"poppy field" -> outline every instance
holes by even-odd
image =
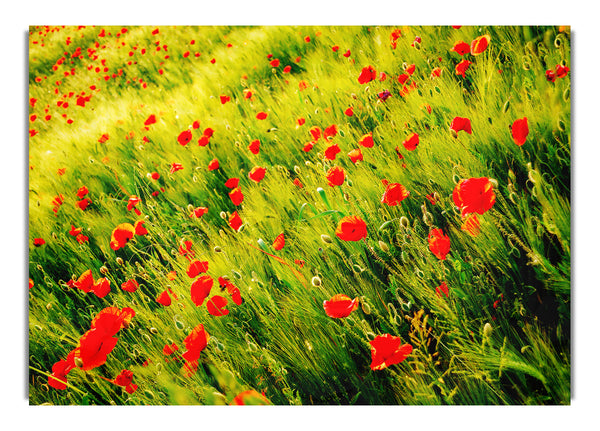
[[[566,405],[571,403],[571,61],[570,27],[438,26],[200,26],[39,26],[29,28],[29,377],[30,405]]]

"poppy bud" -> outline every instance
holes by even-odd
[[[408,228],[410,224],[410,223],[407,217],[403,216],[400,219],[400,223],[404,228]]]
[[[105,275],[109,272],[107,267],[106,266],[102,266],[99,271],[104,275]]]
[[[301,171],[300,167],[296,165],[295,164],[294,168],[293,168],[295,173],[299,175]]]
[[[355,272],[360,274],[361,273],[365,270],[359,266],[360,265],[354,264],[352,268],[353,268],[353,272],[354,270]]]
[[[82,359],[76,356],[74,358],[74,362],[76,366],[76,367],[80,368],[84,365]]]
[[[332,240],[330,236],[325,234],[323,234],[321,235],[321,239],[324,243],[331,244],[332,242]]]
[[[371,308],[369,304],[364,300],[364,297],[361,297],[361,301],[360,302],[362,310],[365,314],[370,315],[371,313]]]
[[[389,246],[384,242],[380,240],[379,243],[378,242],[380,248],[383,252],[388,253],[389,251]]]
[[[491,335],[493,331],[493,329],[490,323],[486,323],[484,326],[483,331],[483,336],[487,338],[489,338]]]
[[[149,330],[151,333],[155,335],[158,334],[158,330],[156,328],[152,327]]]
[[[321,280],[318,276],[314,276],[311,281],[311,283],[314,287],[318,287],[321,286]]]
[[[117,264],[119,265],[123,265],[124,263],[123,259],[121,257],[117,257],[116,260]]]
[[[220,216],[223,220],[227,220],[227,214],[223,211],[220,212]]]
[[[431,213],[427,212],[426,211],[423,215],[423,221],[427,226],[431,226],[433,223],[433,217]]]
[[[219,246],[215,246],[213,249],[214,252],[218,253],[222,252],[222,248]]]

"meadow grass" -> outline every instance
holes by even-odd
[[[29,275],[34,284],[29,291],[29,404],[117,404],[121,405],[228,404],[243,390],[261,391],[274,404],[570,404],[570,76],[548,80],[545,72],[570,63],[569,29],[552,27],[159,27],[87,27],[30,27],[29,76],[30,115],[29,176]],[[69,373],[67,390],[56,390],[47,384],[54,364],[75,348],[96,314],[107,306],[134,308],[135,316],[102,366],[86,371],[76,369]],[[210,262],[208,272],[215,280],[212,293],[221,294],[217,278],[224,275],[241,290],[242,305],[228,304],[229,315],[217,317],[191,302],[188,260],[177,250],[191,240],[196,259]],[[480,218],[481,233],[473,237],[461,229],[463,220],[451,194],[461,178],[491,178],[497,202]],[[372,370],[370,341],[380,334],[393,334],[414,347],[407,359],[383,370]],[[182,372],[183,339],[200,323],[211,336],[191,377]],[[334,235],[340,218],[359,215],[368,225],[365,242],[345,242]],[[111,292],[103,298],[66,285],[87,270],[110,281]],[[116,225],[144,220],[148,235],[138,235],[116,252],[108,244]],[[329,318],[322,303],[340,292],[359,300],[359,308],[344,319]],[[439,260],[428,248],[427,237],[432,228],[442,228],[452,241],[447,259]],[[398,207],[382,204],[383,180],[403,184],[411,194]],[[449,51],[457,40],[470,41],[490,34],[490,46],[477,56]],[[339,132],[329,143],[320,138],[309,152],[303,151],[313,125],[324,129],[335,123]],[[509,126],[527,116],[530,132],[523,146],[514,144]],[[132,370],[138,389],[130,394],[111,382],[124,369]],[[324,174],[333,165],[344,167],[347,180],[339,187],[330,187]],[[236,176],[245,198],[240,206],[233,205],[224,182]],[[403,95],[397,77],[413,63],[415,88]],[[453,135],[449,128],[454,117],[470,118],[473,132]],[[369,64],[388,78],[359,84],[360,71]],[[83,185],[89,189],[90,206],[81,211],[76,194]],[[407,152],[401,143],[413,132],[419,133],[419,147]],[[268,169],[258,185],[247,177],[254,165]],[[333,142],[342,149],[333,162],[324,158],[324,150]],[[244,226],[235,232],[226,219],[237,210]],[[205,127],[215,130],[207,147],[196,144]],[[472,62],[463,78],[453,70],[463,57]],[[188,146],[178,145],[177,136],[188,128],[194,135]],[[136,292],[123,292],[121,284],[132,277],[140,283]],[[131,195],[139,197],[139,216],[125,208]],[[68,231],[78,226],[90,240],[81,244]],[[376,145],[362,149],[356,142],[370,132]],[[172,305],[159,305],[156,297],[170,288]],[[359,147],[364,159],[355,165],[346,154]],[[163,355],[163,346],[175,342],[181,349],[172,356]],[[282,231],[287,243],[277,252],[271,245]],[[204,217],[190,218],[191,208],[208,207]],[[261,151],[255,156],[246,147],[259,138]],[[442,281],[450,287],[448,296],[435,294]],[[52,200],[61,193],[65,200],[54,213]],[[396,29],[402,30],[394,49],[389,35]],[[75,102],[81,93],[92,97],[81,107]],[[221,167],[209,172],[207,165],[217,158]],[[153,113],[158,121],[144,128],[144,121]],[[173,162],[182,163],[184,170],[169,172]],[[33,238],[45,238],[46,244],[34,247]],[[392,94],[386,101],[377,95],[386,89]],[[264,121],[255,117],[261,110],[269,115]],[[231,98],[222,105],[220,94]]]

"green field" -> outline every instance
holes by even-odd
[[[57,26],[29,28],[29,403],[33,405],[167,405],[261,403],[284,405],[566,405],[571,403],[571,47],[569,27],[504,27],[492,26],[184,27]]]

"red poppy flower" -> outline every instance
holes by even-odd
[[[238,187],[239,182],[239,178],[230,178],[225,182],[225,186],[228,188],[233,189]]]
[[[89,370],[101,366],[106,362],[108,354],[110,354],[116,345],[118,339],[111,336],[106,336],[104,332],[95,328],[86,332],[80,339],[78,345],[75,350],[74,357],[75,363],[79,362],[80,364],[79,368],[83,370]]]
[[[272,403],[262,394],[254,390],[246,390],[235,396],[229,405],[271,405]]]
[[[77,192],[77,197],[82,198],[86,195],[87,195],[89,191],[87,187],[85,186],[83,186],[79,188]]]
[[[309,129],[309,133],[310,133],[312,137],[315,142],[319,140],[321,136],[321,128],[317,126],[314,126]]]
[[[328,300],[323,301],[323,307],[328,317],[335,318],[344,318],[350,315],[352,311],[356,310],[358,308],[359,298],[352,299],[346,295],[342,294],[337,294]]]
[[[547,81],[551,82],[555,82],[556,78],[556,74],[553,70],[549,69],[550,70],[546,70],[545,74]]]
[[[304,125],[306,120],[303,118],[298,118],[297,121],[297,125],[300,126]]]
[[[233,301],[237,305],[242,305],[243,301],[240,290],[235,286],[228,280],[222,277],[219,277],[218,281],[222,291],[226,289],[231,296]]]
[[[218,159],[214,158],[216,159],[211,160],[208,165],[208,170],[211,171],[219,169],[219,163]]]
[[[359,161],[363,161],[363,156],[361,151],[359,147],[358,149],[354,149],[349,152],[348,155],[352,162],[356,164]]]
[[[208,208],[204,207],[198,207],[194,209],[193,209],[190,215],[191,218],[199,218],[208,213]]]
[[[184,241],[182,245],[179,246],[179,250],[178,250],[180,255],[184,256],[188,255],[193,256],[195,255],[195,252],[192,250],[193,244],[192,242],[188,240],[189,241]]]
[[[266,173],[266,168],[256,166],[251,169],[251,170],[248,175],[249,178],[253,181],[257,183],[259,183],[264,177]]]
[[[164,306],[170,306],[172,302],[171,298],[169,295],[168,290],[166,290],[162,292],[157,296],[156,301],[160,304]]]
[[[480,54],[486,50],[489,44],[490,40],[490,36],[488,35],[484,35],[479,37],[478,37],[472,41],[470,48],[471,54],[475,56],[479,55]]]
[[[135,229],[134,226],[128,223],[124,223],[117,226],[113,231],[111,236],[110,247],[115,251],[125,246],[128,241],[132,239],[135,233]]]
[[[353,108],[354,107],[349,107],[344,111],[345,115],[350,117],[354,115]]]
[[[469,67],[472,62],[468,61],[469,60],[464,59],[456,65],[455,70],[455,74],[458,75],[462,76],[464,79],[466,71]]]
[[[221,104],[224,104],[228,102],[229,100],[230,102],[230,96],[224,95],[220,95],[220,100]]]
[[[370,365],[372,370],[381,370],[405,360],[408,355],[412,353],[413,347],[409,344],[402,344],[400,337],[385,334],[385,335],[376,336],[374,340],[370,341],[372,361]]]
[[[31,289],[34,285],[34,283],[32,279],[30,277],[29,280],[29,289]]]
[[[372,132],[369,133],[364,135],[359,139],[358,144],[358,145],[362,146],[366,148],[372,148],[374,145],[373,137],[372,136]]]
[[[133,377],[133,372],[125,369],[121,371],[121,372],[113,381],[116,385],[123,386],[128,394],[132,394],[137,390],[138,386],[132,383]]]
[[[77,280],[73,282],[73,286],[85,292],[86,293],[90,292],[94,285],[94,281],[92,271],[88,269],[80,275],[80,276]]]
[[[82,244],[88,241],[89,239],[89,237],[81,234],[78,234],[76,237],[77,242],[80,244]]]
[[[139,286],[139,283],[134,279],[130,279],[125,282],[121,284],[122,291],[123,290],[127,292],[135,292]]]
[[[291,66],[289,65],[287,66],[285,66],[283,70],[283,73],[290,73],[291,71]]]
[[[134,223],[134,225],[135,235],[142,236],[148,234],[148,230],[144,227],[145,220],[139,220]]]
[[[170,173],[172,174],[175,172],[183,169],[183,166],[179,163],[173,162],[170,169]]]
[[[91,202],[92,201],[88,198],[84,198],[84,199],[77,201],[76,204],[81,210],[85,210],[89,205]]]
[[[409,151],[414,151],[418,145],[419,143],[419,135],[416,133],[412,133],[407,139],[402,142],[403,146]]]
[[[569,67],[561,65],[562,64],[557,64],[555,68],[556,72],[556,77],[561,78],[565,78],[570,70],[570,68]]]
[[[42,238],[35,238],[33,241],[33,245],[37,247],[38,247],[45,244],[47,242]]]
[[[511,127],[511,133],[514,141],[516,145],[521,146],[526,142],[527,137],[529,133],[528,121],[527,117],[523,117],[523,118],[515,120]]]
[[[135,311],[127,306],[120,310],[118,307],[106,307],[97,313],[90,325],[91,329],[95,329],[101,332],[104,336],[111,337],[117,334],[122,329],[128,326],[135,315]]]
[[[337,126],[334,124],[324,129],[326,130],[323,131],[323,138],[327,140],[336,136],[338,132]]]
[[[259,120],[265,120],[267,118],[268,114],[268,113],[262,111],[256,114],[256,118]]]
[[[174,342],[170,345],[165,345],[162,351],[164,355],[169,356],[174,353],[174,352],[179,350],[179,349],[176,343]]]
[[[487,177],[478,178],[462,179],[457,183],[453,192],[453,200],[455,205],[460,208],[463,216],[472,213],[482,214],[492,208],[496,199],[492,184]]]
[[[376,79],[377,78],[377,74],[376,70],[370,65],[364,68],[363,68],[358,78],[358,82],[361,84],[364,84]]]
[[[345,173],[344,169],[338,166],[333,166],[327,171],[326,175],[329,185],[333,187],[336,186],[340,186],[344,183],[345,177]]]
[[[284,233],[280,233],[276,238],[273,243],[273,248],[276,250],[280,250],[285,246],[285,242]]]
[[[324,151],[324,155],[327,160],[335,160],[336,156],[340,151],[338,144],[334,144],[330,146]]]
[[[302,91],[306,90],[309,86],[309,85],[306,81],[302,80],[303,81],[299,81],[299,90]]]
[[[238,214],[236,210],[235,212],[231,214],[228,221],[231,228],[237,231],[241,227],[243,223],[241,218]]]
[[[430,251],[440,260],[445,260],[447,255],[450,250],[450,240],[448,236],[443,233],[443,230],[438,228],[439,229],[432,229],[428,236],[428,242]]]
[[[430,78],[433,79],[441,76],[441,68],[437,67],[433,69],[430,75]]]
[[[100,298],[104,298],[110,291],[110,281],[105,278],[101,278],[95,282],[93,288],[90,290]]]
[[[206,273],[208,270],[208,262],[206,261],[201,261],[195,260],[189,263],[186,273],[190,278],[194,278],[201,273]]]
[[[390,35],[390,42],[392,49],[396,49],[397,45],[397,40],[400,36],[401,38],[401,31],[400,29],[396,29],[392,31]]]
[[[157,172],[152,172],[150,175],[151,179],[154,180],[158,180],[160,178],[160,174]]]
[[[347,58],[351,55],[351,51],[349,49],[342,55]]]
[[[145,120],[144,125],[147,126],[154,124],[157,122],[156,117],[154,114],[152,114]]]
[[[280,61],[278,59],[274,59],[269,62],[269,63],[271,66],[275,68],[279,66],[280,65]]]
[[[301,181],[297,178],[295,178],[293,182],[294,185],[300,188],[303,188],[304,187]]]
[[[304,152],[308,152],[313,149],[314,143],[315,142],[309,142],[304,145],[303,150]]]
[[[416,68],[416,66],[415,64],[411,64],[406,67],[406,73],[409,73],[407,74],[412,75],[414,72]]]
[[[399,75],[397,79],[400,84],[403,85],[409,78],[410,77],[409,74],[405,73],[404,73],[400,75]]]
[[[367,230],[365,221],[358,216],[344,216],[339,222],[335,233],[338,238],[344,241],[358,241],[367,237]]]
[[[206,136],[207,135],[202,135],[198,140],[198,145],[204,147],[208,145],[210,141],[210,137]]]
[[[437,296],[441,298],[443,293],[447,298],[449,295],[449,289],[445,281],[441,285],[435,288],[436,294]]]
[[[470,45],[467,43],[463,41],[457,41],[450,50],[451,51],[455,52],[461,56],[462,56],[470,52]]]
[[[381,202],[386,204],[389,206],[395,206],[397,205],[410,195],[410,192],[402,185],[398,183],[389,183],[382,197]]]
[[[99,143],[104,143],[108,141],[109,137],[109,135],[107,134],[103,134],[98,140]]]
[[[472,131],[470,119],[461,117],[455,117],[452,121],[451,125],[450,126],[450,130],[457,134],[460,131],[464,131],[469,134],[472,134]]]
[[[239,187],[234,189],[229,193],[229,196],[231,200],[234,205],[239,206],[242,202],[244,198],[244,196],[240,188]]]
[[[207,309],[210,314],[217,317],[224,316],[229,314],[229,309],[224,308],[228,303],[226,298],[219,295],[214,295],[207,303]]]
[[[56,389],[61,390],[66,389],[67,385],[67,375],[71,370],[75,368],[74,358],[74,354],[72,351],[67,357],[67,359],[59,361],[54,364],[52,368],[52,374],[48,378],[48,385]]]
[[[208,275],[203,275],[194,281],[191,286],[191,298],[193,303],[197,306],[201,306],[206,298],[209,294],[212,288],[214,281],[212,277]]]
[[[188,350],[182,354],[182,357],[188,361],[193,362],[198,360],[203,349],[206,348],[209,338],[210,338],[208,334],[205,330],[203,325],[201,324],[194,328],[190,334],[185,338],[183,342],[185,347]]]
[[[248,146],[248,150],[253,154],[258,154],[260,150],[260,142],[257,138],[256,140],[253,140]]]
[[[192,138],[192,132],[189,130],[184,130],[184,131],[180,133],[177,139],[179,144],[183,146],[187,145],[191,140]]]
[[[461,230],[465,231],[470,235],[474,237],[478,235],[480,231],[480,223],[475,213],[470,213],[465,219],[461,226]]]

